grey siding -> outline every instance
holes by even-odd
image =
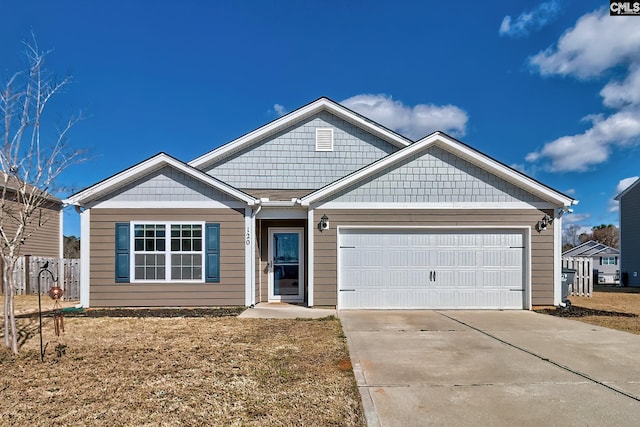
[[[543,203],[541,199],[486,171],[438,147],[431,147],[425,152],[412,156],[399,165],[394,165],[380,172],[363,183],[358,183],[332,197],[331,200],[337,202],[360,203],[372,202],[385,203],[449,203],[462,202],[493,203],[520,202]]]
[[[125,186],[112,193],[101,198],[97,201],[174,201],[178,202],[183,201],[205,201],[210,200],[223,201],[233,201],[235,199],[228,195],[171,167],[166,166],[149,174],[144,177]]]
[[[393,145],[349,123],[326,112],[321,112],[285,131],[271,136],[204,169],[205,172],[237,188],[252,189],[318,189],[397,150]],[[315,128],[330,128],[334,128],[334,152],[315,152]]]
[[[621,274],[626,271],[629,276],[629,286],[640,286],[640,185],[637,185],[620,199],[620,238]]]
[[[316,223],[320,221],[320,217],[325,213],[330,219],[331,229],[321,232],[314,230],[314,253],[310,262],[314,262],[314,306],[335,306],[337,302],[337,226],[409,226],[468,227],[533,226],[545,213],[552,214],[552,210],[546,212],[535,209],[525,210],[437,210],[433,211],[411,210],[348,210],[318,210],[314,212],[314,219]],[[533,305],[552,305],[554,301],[553,274],[553,227],[541,233],[531,230],[531,293]]]
[[[90,256],[90,305],[96,307],[206,306],[237,305],[245,305],[245,260],[244,213],[233,209],[103,209],[95,208],[91,210],[90,225],[90,239],[91,243]],[[220,223],[220,269],[221,279],[219,283],[115,283],[115,223],[133,221],[133,220],[156,221],[203,221]]]

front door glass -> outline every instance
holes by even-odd
[[[300,272],[300,248],[299,233],[293,232],[273,232],[273,292],[274,296],[297,296],[301,293],[299,276]]]

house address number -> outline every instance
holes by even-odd
[[[251,238],[250,227],[247,227],[246,236],[245,244],[248,246],[251,244]]]

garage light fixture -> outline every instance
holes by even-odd
[[[535,227],[538,232],[541,232],[547,229],[547,228],[553,221],[553,217],[552,219],[549,215],[545,214],[545,216],[541,219],[543,220],[538,221]]]
[[[321,232],[329,229],[329,218],[328,218],[325,213],[321,218],[320,222],[318,224],[318,228]]]

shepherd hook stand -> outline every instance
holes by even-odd
[[[49,269],[49,262],[47,261],[41,268],[38,274],[38,298],[39,320],[39,325],[40,347],[41,361],[44,362],[44,349],[43,345],[42,322],[41,296],[41,277],[43,272],[48,273],[53,281],[56,285],[58,280],[57,280]],[[56,323],[56,328],[58,331],[58,323]],[[55,288],[52,288],[52,290],[56,288],[62,290],[56,286]],[[54,319],[54,322],[57,322],[57,319]],[[52,296],[52,298],[57,299]]]

